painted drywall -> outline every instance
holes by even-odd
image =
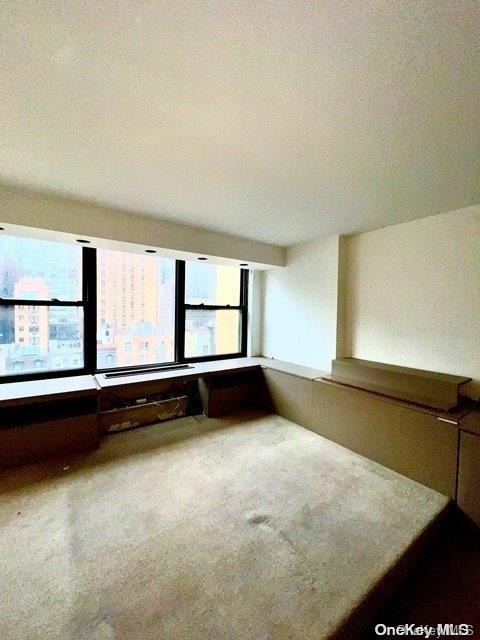
[[[258,356],[262,355],[262,324],[263,302],[263,271],[259,270],[251,270],[249,274],[249,286],[248,325],[247,348],[247,352],[249,356]]]
[[[449,373],[470,376],[475,380],[466,389],[467,394],[478,399],[480,388],[480,205],[381,229],[347,238],[347,287],[346,320],[347,350],[355,357]]]
[[[31,190],[5,183],[0,183],[0,224],[8,230],[8,225],[21,226],[64,234],[70,237],[80,236],[93,240],[103,240],[108,242],[108,248],[123,248],[115,243],[129,243],[133,245],[145,246],[182,253],[182,259],[194,258],[199,254],[211,257],[226,258],[249,263],[251,267],[261,268],[284,264],[285,250],[280,247],[238,237],[146,216],[89,202],[70,199]]]
[[[263,339],[262,348],[265,356],[319,369],[323,371],[330,371],[332,359],[336,357],[337,341],[337,323],[339,260],[341,241],[340,236],[334,236],[313,242],[295,245],[287,249],[286,268],[264,271]]]
[[[188,2],[15,0],[1,3],[0,35],[2,46],[0,121],[0,173],[11,179],[137,211],[149,212],[184,223],[285,246],[339,233],[356,233],[480,202],[478,135],[479,108],[478,77],[478,3],[474,0],[365,0],[349,1],[195,0]]]

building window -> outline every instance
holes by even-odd
[[[235,267],[210,265],[205,263],[187,262],[185,266],[185,297],[184,310],[185,326],[184,355],[185,359],[193,359],[232,355],[244,355],[246,351],[247,296],[248,272]]]
[[[110,359],[104,359],[104,368],[170,363],[175,361],[174,347],[166,349],[161,358],[157,356],[160,350],[155,347],[163,341],[173,345],[175,332],[175,261],[151,256],[108,250],[97,250],[97,264],[101,264],[104,271],[105,288],[98,292],[97,309],[97,365],[102,368],[101,353],[107,351],[115,356]],[[128,294],[121,295],[119,291],[125,291],[128,282]],[[115,283],[119,284],[120,289],[115,290]],[[127,352],[131,356],[127,360]],[[108,329],[102,331],[102,326]]]
[[[0,239],[0,381],[47,377],[131,366],[136,367],[246,355],[248,272],[235,267],[210,265],[205,263],[177,261],[156,256],[104,250],[10,236],[1,234]],[[97,288],[97,269],[101,274],[102,286]]]
[[[41,372],[52,374],[69,367],[58,366],[58,353],[77,357],[78,364],[75,368],[83,369],[84,363],[83,341],[84,309],[82,278],[82,247],[1,234],[0,240],[0,350],[3,356],[0,360],[0,376],[6,379],[11,375],[18,376]],[[31,312],[27,316],[23,311],[25,307]]]

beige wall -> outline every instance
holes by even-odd
[[[263,278],[264,272],[259,270],[251,270],[249,276],[249,298],[248,321],[247,352],[249,356],[258,356],[262,355],[262,324],[263,302]]]
[[[195,258],[198,254],[247,262],[253,267],[284,265],[284,249],[276,246],[143,215],[132,212],[102,206],[94,203],[55,196],[0,182],[0,226],[5,226],[7,231],[15,232],[7,225],[16,225],[65,234],[109,241],[103,248],[120,249],[115,242],[154,247],[168,251],[179,252],[184,255],[174,256],[183,259]],[[59,241],[68,241],[68,237],[55,237]]]
[[[329,371],[332,358],[345,355],[472,377],[475,381],[464,388],[467,394],[478,399],[480,390],[480,206],[476,206],[344,238],[336,236],[287,248],[287,268],[264,271],[263,338],[262,349],[263,355]]]
[[[471,376],[476,381],[468,386],[467,393],[478,398],[480,386],[480,205],[385,228],[347,238],[346,350],[355,357],[455,374]]]
[[[285,269],[275,269],[264,272],[263,339],[263,355],[326,371],[330,371],[331,361],[336,355],[339,258],[340,236],[333,236],[318,241],[295,245],[287,249],[287,264]]]

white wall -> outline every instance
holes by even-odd
[[[259,270],[251,270],[249,274],[249,290],[248,329],[247,352],[249,356],[258,356],[262,354],[262,324],[263,302],[263,271]]]
[[[355,357],[455,374],[470,376],[476,380],[466,391],[474,397],[478,397],[480,386],[480,205],[385,228],[351,237],[347,241],[347,302],[346,309],[347,349]]]
[[[480,205],[389,227],[345,238],[336,236],[287,248],[287,268],[264,271],[263,334],[262,355],[329,371],[332,359],[344,355],[436,371],[468,376],[475,380],[463,390],[476,399],[480,394]]]
[[[263,355],[327,371],[331,369],[331,360],[335,358],[337,338],[337,320],[339,257],[340,236],[334,236],[323,240],[296,245],[287,249],[286,268],[269,270],[263,273],[264,304],[263,309]]]
[[[100,205],[95,203],[60,197],[0,182],[0,225],[13,235],[18,227],[35,228],[44,238],[46,232],[61,233],[63,242],[78,236],[89,239],[97,245],[109,248],[126,250],[121,243],[129,243],[133,251],[136,247],[155,247],[167,255],[171,252],[180,252],[182,256],[170,255],[184,259],[195,259],[198,254],[249,263],[250,267],[263,268],[267,266],[284,264],[284,249],[276,246],[143,215]]]

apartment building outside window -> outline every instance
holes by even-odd
[[[84,306],[82,287],[82,251],[80,247],[59,243],[2,235],[0,239],[0,377],[12,374],[27,374],[34,371],[51,372],[83,368],[84,362],[83,350]],[[71,339],[66,340],[56,330],[60,322]]]
[[[137,368],[167,365],[172,363],[246,355],[246,335],[248,272],[236,267],[174,260],[140,253],[113,251],[33,239],[0,235],[0,381],[56,376],[126,367]],[[101,279],[97,288],[97,274],[101,274]]]

